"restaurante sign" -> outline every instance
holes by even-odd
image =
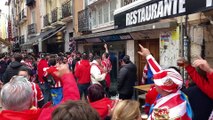
[[[115,15],[115,26],[119,27],[117,28],[122,28],[130,26],[134,26],[142,24],[154,22],[160,19],[169,18],[187,14],[195,13],[195,12],[208,10],[213,8],[213,0],[168,0],[151,0],[151,1],[133,8],[131,8],[127,10],[122,12]]]

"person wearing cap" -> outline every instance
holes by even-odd
[[[83,53],[82,56],[82,60],[78,61],[78,63],[76,63],[76,68],[75,66],[76,71],[75,72],[75,76],[78,80],[77,79],[78,86],[80,93],[81,99],[82,97],[83,93],[86,100],[87,92],[87,90],[90,85],[91,80],[90,75],[90,67],[91,69],[89,58],[87,53]]]
[[[121,61],[122,66],[118,74],[118,75],[117,79],[118,83],[117,87],[119,95],[119,99],[131,99],[133,95],[134,90],[133,85],[134,87],[136,80],[137,82],[137,68],[135,64],[134,64],[130,61],[130,57],[127,55],[125,55]]]
[[[156,89],[159,94],[159,95],[154,103],[151,107],[149,116],[148,120],[159,119],[169,119],[176,120],[180,119],[187,120],[191,120],[192,118],[192,112],[191,107],[185,94],[180,91],[182,87],[183,83],[183,79],[181,75],[174,69],[171,69],[173,68],[163,70],[150,53],[150,51],[146,48],[145,48],[141,45],[139,45],[141,49],[138,53],[142,56],[146,57],[148,63],[154,75],[153,78]]]

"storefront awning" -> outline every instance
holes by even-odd
[[[133,27],[130,27],[122,29],[117,29],[119,30],[114,29],[109,31],[107,31],[96,33],[85,35],[73,38],[76,40],[79,41],[87,39],[93,39],[105,37],[113,35],[118,35],[127,34],[133,32],[141,31],[150,30],[166,29],[173,28],[175,28],[177,26],[177,22],[175,21],[171,21],[173,22],[161,22],[150,24]]]
[[[65,29],[66,27],[67,26],[62,26],[64,27],[59,27],[61,28],[57,29],[44,37],[43,37],[42,41],[44,41],[50,38],[59,32]]]
[[[41,32],[40,35],[36,36],[37,37],[30,38],[30,40],[23,45],[33,45],[38,44],[38,40],[41,39],[43,41],[51,37],[57,33],[57,32],[62,30],[66,28],[65,26],[59,26],[61,27],[57,27],[53,29],[49,30],[45,32]]]

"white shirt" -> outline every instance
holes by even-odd
[[[103,81],[105,79],[106,75],[106,73],[102,73],[102,75],[100,70],[97,66],[97,63],[98,64],[96,60],[94,60],[91,64],[90,75],[92,83],[93,84],[100,84],[99,81]],[[95,63],[96,65],[94,65]]]

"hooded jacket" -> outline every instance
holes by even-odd
[[[104,120],[108,113],[108,105],[111,106],[113,106],[114,101],[109,99],[110,98],[104,98],[102,99],[94,102],[90,102],[90,104],[99,114],[102,120]]]
[[[137,79],[137,69],[135,65],[131,62],[130,63],[123,65],[118,74],[118,90],[119,94],[125,94],[123,95],[132,94],[133,92],[133,86],[134,86]]]
[[[10,80],[14,75],[18,75],[19,70],[24,67],[24,68],[28,68],[19,62],[15,61],[13,62],[11,62],[7,68],[3,76],[3,83],[5,84],[10,81]]]
[[[4,110],[0,112],[0,120],[51,120],[51,115],[53,111],[58,107],[56,106],[54,107],[45,108],[39,109],[34,109],[30,110],[18,111]],[[63,98],[61,103],[60,104],[69,100],[78,100],[80,99],[80,95],[74,78],[72,74],[70,73],[63,75],[62,78],[64,86],[63,87]]]
[[[75,75],[77,79],[78,77],[78,83],[81,84],[87,84],[91,82],[90,75],[90,68],[91,68],[89,60],[83,60],[79,61],[76,65],[75,70],[76,68]]]

